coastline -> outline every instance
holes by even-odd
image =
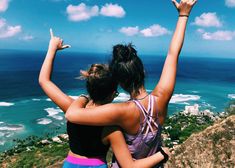
[[[13,147],[15,142],[13,143],[14,139],[24,139],[31,135],[39,136],[40,137],[44,137],[48,135],[53,136],[57,135],[60,133],[64,133],[66,130],[66,122],[64,116],[64,114],[59,108],[52,104],[51,100],[45,97],[41,98],[34,98],[18,102],[2,102],[2,109],[14,109],[19,106],[26,106],[30,103],[32,106],[39,105],[43,104],[43,112],[36,109],[34,110],[35,112],[31,114],[34,119],[33,124],[36,130],[31,130],[35,133],[28,132],[29,127],[26,124],[14,122],[14,124],[3,120],[0,121],[0,135],[3,137],[0,137],[0,147],[4,147],[6,149],[1,150],[2,152]],[[176,107],[183,110],[177,110],[189,114],[193,113],[195,115],[207,115],[210,117],[214,117],[219,116],[224,114],[224,110],[219,112],[214,112],[214,107],[209,104],[203,104],[203,101],[199,93],[195,91],[191,94],[174,94],[170,102],[169,107],[170,111],[175,111]],[[115,98],[115,102],[127,101],[129,98],[128,94],[121,92],[119,97]],[[27,121],[27,118],[23,119],[18,118],[22,122],[26,121],[26,123],[29,122],[30,126],[33,121]],[[234,98],[234,94],[227,95],[228,99],[232,101]],[[172,116],[178,113],[173,113],[169,112],[169,116]],[[39,117],[35,117],[34,114],[39,114]],[[70,96],[75,99],[78,97],[76,96]],[[43,132],[42,128],[49,128],[44,130]],[[6,144],[10,144],[9,146],[5,146]],[[149,89],[148,92],[152,92]],[[69,94],[74,95],[74,93]]]
[[[32,166],[37,163],[40,165],[43,163],[38,163],[47,157],[47,160],[43,166],[46,167],[56,164],[60,166],[62,165],[63,161],[66,156],[69,149],[68,142],[68,134],[58,134],[57,136],[42,138],[37,137],[33,136],[27,138],[23,140],[17,140],[17,145],[13,148],[0,154],[0,165],[7,167],[10,165],[28,165]],[[162,135],[163,143],[164,146],[170,147],[170,151],[174,154],[174,151],[192,135],[196,133],[200,132],[213,125],[224,120],[228,117],[235,114],[235,102],[231,102],[230,106],[226,110],[226,112],[216,115],[212,113],[204,113],[198,109],[196,105],[190,107],[186,107],[184,111],[180,112],[169,117],[168,118],[165,123]],[[197,114],[194,112],[200,112]]]

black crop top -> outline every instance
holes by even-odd
[[[105,157],[109,147],[103,144],[101,140],[101,138],[103,127],[93,126],[89,126],[74,124],[68,121],[67,124],[67,132],[69,137],[69,141],[70,149],[73,153],[84,156],[91,157]]]

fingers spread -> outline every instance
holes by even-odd
[[[198,0],[192,0],[191,5],[195,5],[197,1]]]
[[[180,7],[179,6],[179,3],[175,0],[172,0],[172,1],[176,8]]]

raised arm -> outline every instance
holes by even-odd
[[[43,90],[52,101],[56,104],[65,112],[67,112],[66,111],[73,101],[73,99],[67,95],[51,81],[51,76],[53,68],[53,65],[55,57],[57,51],[60,50],[70,47],[69,45],[63,45],[63,41],[58,37],[55,37],[53,34],[52,30],[50,28],[50,33],[51,37],[48,49],[47,54],[44,61],[42,66],[41,69],[39,77],[39,83],[41,87]]]
[[[182,0],[179,4],[176,0],[172,0],[179,13],[178,21],[176,27],[168,52],[164,65],[160,79],[157,85],[153,91],[152,94],[158,97],[159,97],[159,102],[158,102],[160,110],[160,111],[164,113],[161,115],[166,116],[167,106],[172,95],[174,90],[176,79],[177,66],[178,62],[179,55],[183,45],[188,17],[190,14],[192,8],[196,2],[196,0]]]
[[[127,146],[123,135],[121,131],[115,127],[106,127],[104,133],[105,138],[104,139],[104,143],[110,144],[117,160],[121,167],[124,168],[149,168],[153,167],[159,163],[164,160],[164,155],[160,152],[158,152],[155,154],[146,158],[141,159],[137,160],[133,160],[133,159]],[[166,154],[169,155],[169,151],[165,148],[163,149]]]

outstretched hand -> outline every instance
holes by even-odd
[[[50,35],[51,37],[49,45],[49,49],[56,50],[54,51],[58,50],[62,50],[66,48],[70,48],[72,46],[68,45],[63,45],[63,40],[61,38],[54,36],[52,29],[50,29]]]
[[[173,3],[178,11],[180,15],[185,15],[189,16],[190,13],[194,5],[196,4],[197,0],[181,0],[179,4],[177,1],[178,0],[172,0]]]

